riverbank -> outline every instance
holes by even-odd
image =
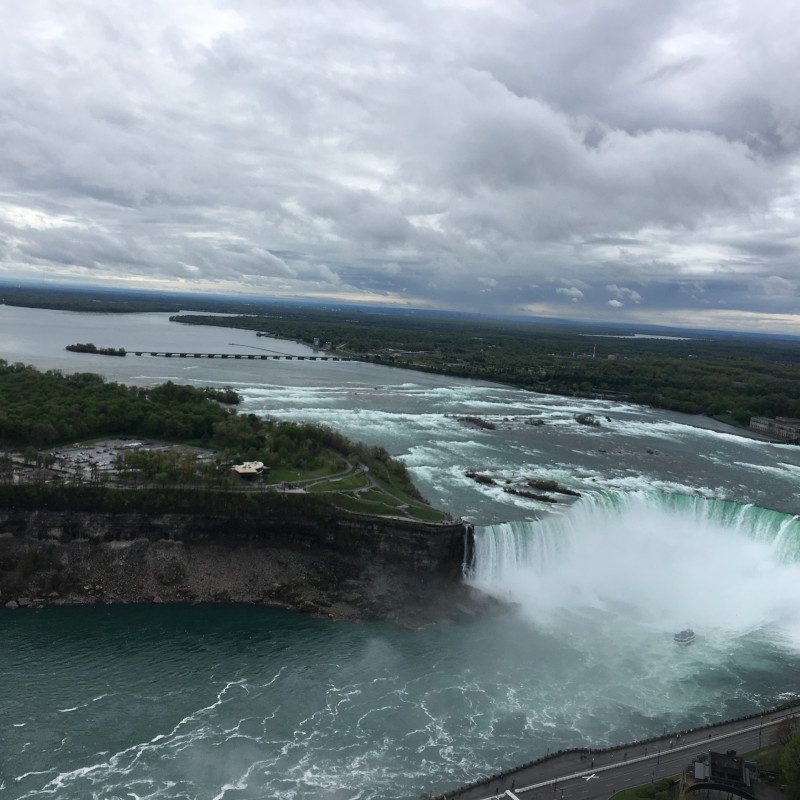
[[[322,513],[303,515],[302,504],[295,504],[283,514],[258,517],[177,513],[109,513],[6,508],[0,512],[0,603],[8,609],[39,608],[55,605],[154,603],[237,603],[273,606],[334,620],[383,620],[414,628],[494,611],[500,604],[462,583],[464,553],[472,538],[469,525],[430,525]]]

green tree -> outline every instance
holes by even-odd
[[[800,800],[800,732],[795,732],[790,739],[785,747],[781,756],[781,766],[786,786],[785,796],[791,800]]]
[[[798,730],[798,716],[792,715],[781,720],[776,729],[774,735],[775,742],[782,747],[786,746]]]

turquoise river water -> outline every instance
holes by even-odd
[[[565,747],[610,745],[755,711],[800,693],[800,465],[800,449],[743,438],[711,421],[629,405],[528,394],[503,387],[346,362],[189,361],[148,357],[118,359],[66,353],[63,345],[81,340],[130,350],[151,348],[307,352],[302,346],[223,329],[184,329],[161,314],[96,316],[0,306],[0,358],[52,369],[101,372],[110,379],[142,385],[166,380],[232,386],[243,395],[242,412],[333,424],[351,438],[383,445],[407,464],[422,492],[432,503],[476,523],[476,559],[466,578],[478,588],[511,601],[510,611],[497,618],[409,631],[391,625],[325,622],[274,609],[234,606],[57,608],[0,612],[0,795],[4,798],[208,800],[420,798]],[[551,478],[583,495],[554,507],[502,492],[503,479]],[[474,413],[496,422],[495,431],[466,427],[454,417]],[[690,625],[698,636],[692,647],[677,648],[672,633]],[[470,468],[490,474],[500,483],[481,486],[463,474]],[[593,412],[602,423],[597,429],[575,424],[577,412]]]

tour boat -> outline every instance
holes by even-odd
[[[684,629],[674,635],[674,643],[681,645],[688,645],[692,643],[695,638],[695,634],[693,630],[689,629]]]

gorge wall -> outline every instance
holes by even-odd
[[[463,557],[471,546],[471,529],[461,524],[439,525],[333,515],[259,519],[199,514],[104,513],[0,508],[0,604],[9,608],[61,604],[174,602],[192,603],[209,602],[249,603],[283,607],[335,619],[379,619],[415,626],[477,613],[489,602],[461,581]]]

